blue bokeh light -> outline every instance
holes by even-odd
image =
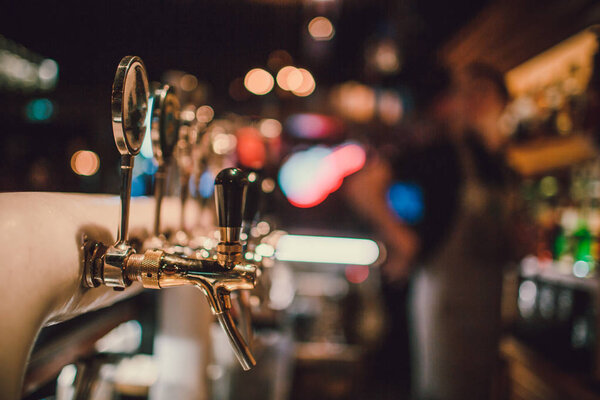
[[[424,213],[424,208],[423,193],[421,187],[415,184],[406,182],[396,182],[388,189],[387,197],[388,205],[396,214],[400,218],[405,222],[409,224],[416,224],[422,220]]]
[[[214,188],[214,176],[208,169],[201,175],[198,189],[199,193],[202,198],[209,198],[213,194]]]
[[[31,122],[41,122],[49,120],[52,116],[54,112],[54,106],[51,100],[44,98],[38,98],[30,101],[26,106],[26,115],[27,119]]]

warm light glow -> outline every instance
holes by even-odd
[[[301,68],[298,69],[302,76],[302,82],[300,86],[296,89],[292,90],[293,94],[300,97],[304,97],[308,96],[313,93],[316,87],[315,81],[312,75],[308,70]]]
[[[400,61],[397,46],[393,40],[389,39],[388,40],[384,40],[378,44],[375,50],[373,57],[373,61],[377,69],[382,73],[389,74],[397,72],[400,68]]]
[[[270,53],[268,57],[267,65],[272,71],[276,71],[283,67],[283,66],[292,64],[293,60],[290,54],[287,51],[279,49],[281,50],[276,50]]]
[[[517,97],[550,85],[560,82],[565,82],[571,77],[575,78],[577,92],[586,87],[594,69],[593,56],[598,47],[596,36],[591,30],[585,30],[580,33],[571,37],[507,72],[505,76],[507,86],[512,96]],[[578,72],[573,75],[573,68]]]
[[[368,278],[369,274],[369,267],[364,265],[350,265],[345,268],[345,275],[348,281],[355,284],[359,284],[364,282]]]
[[[260,122],[259,126],[259,130],[262,135],[267,138],[272,139],[278,137],[281,133],[282,129],[282,125],[278,120],[274,119],[265,119]]]
[[[278,241],[275,255],[277,259],[283,261],[304,262],[327,263],[359,265],[370,265],[376,262],[379,257],[379,246],[373,240],[352,238],[298,235],[284,235]]]
[[[262,243],[257,246],[256,245],[255,253],[263,257],[271,257],[275,254],[275,249],[270,244],[264,243]]]
[[[244,81],[242,77],[235,78],[230,84],[228,92],[233,99],[237,101],[242,101],[247,99],[250,97],[250,93],[246,90],[244,86]]]
[[[263,69],[259,68],[256,68],[249,71],[246,75],[244,80],[244,84],[247,90],[254,94],[259,95],[264,95],[270,92],[274,85],[274,80],[270,73]]]
[[[269,233],[271,228],[267,221],[260,221],[256,226],[258,234],[263,236],[268,234]]]
[[[402,117],[404,112],[402,101],[400,97],[396,92],[389,90],[383,92],[379,97],[377,104],[377,107],[380,120],[387,125],[393,125],[397,123]]]
[[[212,144],[213,150],[215,154],[223,155],[231,153],[235,149],[237,144],[237,140],[235,135],[230,134],[226,133],[218,133],[213,136]]]
[[[262,182],[261,184],[261,188],[264,193],[272,193],[275,188],[275,183],[273,179],[269,178],[265,178]]]
[[[303,81],[303,76],[302,72],[298,69],[292,66],[284,66],[278,73],[276,79],[279,86],[284,90],[288,91],[292,91],[298,89],[302,85]]]
[[[213,108],[207,105],[203,105],[196,110],[196,119],[198,122],[205,123],[209,123],[214,117],[214,112]]]
[[[98,171],[100,164],[100,160],[97,154],[92,151],[81,150],[76,152],[75,152],[71,158],[71,167],[74,172],[79,175],[88,176],[94,175]]]
[[[310,35],[316,40],[321,41],[329,40],[334,37],[335,31],[333,25],[330,20],[322,16],[318,16],[311,20],[308,25],[308,30]]]
[[[191,91],[195,89],[198,85],[198,81],[196,77],[190,74],[186,74],[181,77],[180,82],[180,86],[182,90],[187,91]]]
[[[376,98],[375,91],[368,86],[355,82],[346,82],[333,90],[331,97],[333,105],[341,115],[353,121],[363,123],[367,122],[372,119],[375,112],[376,102]]]
[[[237,132],[237,155],[239,163],[244,166],[254,169],[261,169],[264,165],[266,158],[266,150],[265,145],[260,136],[260,132],[255,128],[247,126],[240,128]]]

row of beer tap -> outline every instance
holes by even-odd
[[[221,168],[228,163],[222,154],[215,153],[211,144],[211,126],[190,116],[194,113],[182,112],[175,90],[167,85],[150,88],[144,64],[138,56],[127,56],[122,59],[117,69],[113,85],[111,102],[113,135],[120,157],[121,184],[120,189],[121,213],[116,242],[110,243],[88,240],[84,243],[84,286],[93,288],[105,285],[121,291],[136,281],[148,289],[161,289],[185,285],[195,286],[204,293],[212,311],[226,334],[237,358],[245,371],[253,367],[256,362],[250,347],[251,333],[247,291],[255,288],[261,276],[261,259],[252,255],[258,239],[249,233],[257,218],[261,178],[257,171],[246,171],[236,168]],[[153,153],[157,168],[154,178],[154,195],[156,204],[152,234],[137,243],[129,238],[129,214],[134,158],[140,151],[146,134],[151,134]],[[191,233],[186,230],[186,201],[188,203],[190,182],[197,188],[204,171],[221,169],[214,178],[214,195],[216,206],[216,227],[205,226]],[[171,166],[177,167],[180,187],[181,213],[178,232],[168,234],[161,229],[161,207],[166,191],[166,180]],[[206,199],[200,197],[201,206],[206,209]],[[235,319],[242,322],[244,328],[239,330]]]

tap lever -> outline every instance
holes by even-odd
[[[151,115],[151,134],[153,151],[154,157],[158,165],[155,175],[155,183],[154,194],[156,203],[154,227],[154,237],[160,236],[160,215],[165,182],[167,171],[167,166],[172,158],[174,150],[178,140],[179,128],[179,116],[180,104],[172,88],[168,85],[165,85],[155,90],[150,101]]]
[[[128,242],[128,232],[131,186],[134,162],[134,156],[139,153],[147,128],[146,117],[148,106],[149,87],[145,68],[141,58],[134,56],[126,56],[120,62],[116,72],[112,90],[111,104],[113,133],[116,146],[121,155],[121,184],[120,188],[121,216],[115,244],[108,248],[105,256],[102,280],[108,286],[113,287],[117,290],[122,290],[129,284],[124,273],[124,263],[128,256],[134,252]]]
[[[227,168],[218,173],[215,179],[215,197],[217,212],[217,217],[220,236],[220,241],[217,247],[217,259],[220,264],[228,269],[232,268],[235,264],[242,262],[242,249],[240,238],[243,217],[247,191],[248,181],[245,174],[240,170],[236,168]]]

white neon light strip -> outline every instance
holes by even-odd
[[[275,255],[278,260],[285,261],[303,262],[326,263],[361,265],[369,265],[374,263],[379,257],[379,247],[375,241],[367,239],[363,239],[336,237],[300,235],[284,235],[279,240],[277,246]]]

